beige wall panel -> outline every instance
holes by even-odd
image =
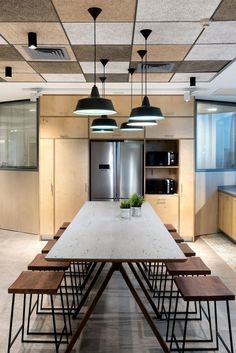
[[[60,227],[63,222],[70,222],[88,198],[88,182],[89,160],[89,155],[88,140],[66,139],[59,140],[55,140],[55,231]]]
[[[76,117],[69,117],[65,118],[61,117],[59,118],[45,117],[41,117],[40,122],[40,137],[43,138],[88,138],[88,118],[81,118],[74,116]]]
[[[170,118],[167,118],[161,121],[159,121],[157,126],[147,127],[146,130],[146,138],[154,138],[173,139],[190,138],[194,138],[194,118],[190,117],[189,118],[185,117],[174,117]]]
[[[107,139],[111,140],[124,139],[144,139],[144,129],[143,131],[135,132],[128,132],[122,131],[119,129],[114,130],[114,132],[112,133],[95,133],[91,132],[91,128],[89,132],[90,136],[90,139],[99,139],[103,140],[103,139],[107,140]],[[128,119],[126,118],[116,118],[113,116],[112,118],[116,120],[118,126],[120,127],[120,126],[123,122],[127,122]],[[90,126],[94,119],[95,118],[90,118]]]
[[[195,225],[196,235],[199,235],[216,233],[218,229],[218,186],[225,185],[236,185],[236,173],[233,171],[229,172],[197,172],[195,178],[196,178],[195,187]]]
[[[0,171],[0,194],[2,202],[0,204],[0,228],[22,232],[38,234],[39,232],[39,210],[38,206],[39,202],[39,193],[38,172],[22,171]]]
[[[45,95],[40,98],[40,116],[75,116],[73,112],[76,106],[78,99],[86,97],[85,96],[73,95]],[[163,115],[168,116],[178,116],[180,117],[187,116],[185,117],[194,116],[194,98],[189,102],[185,102],[182,96],[150,96],[150,104],[161,108]],[[130,96],[126,95],[121,96],[117,96],[107,96],[107,98],[111,99],[117,112],[117,115],[120,116],[128,117],[131,109]],[[140,96],[133,96],[133,107],[141,105],[141,100]]]
[[[236,240],[236,197],[233,197],[233,203],[232,218],[232,237],[235,242]]]
[[[40,162],[39,185],[40,194],[39,198],[40,202],[39,204],[40,212],[40,234],[41,236],[54,234],[54,143],[53,139],[40,139],[40,154],[39,158]]]
[[[172,224],[178,231],[179,227],[179,199],[178,195],[150,195],[146,194],[145,196],[145,200],[149,202],[159,216],[163,223]]]
[[[182,237],[187,240],[193,240],[194,238],[194,183],[194,140],[180,140],[179,143],[179,193],[180,197],[179,222],[179,232]]]

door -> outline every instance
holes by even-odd
[[[91,144],[90,172],[91,174],[91,200],[111,200],[117,197],[116,192],[116,157],[115,142],[108,142],[92,141]]]
[[[88,199],[88,140],[70,139],[57,139],[55,142],[55,231],[65,222],[70,222],[72,220],[79,210]]]
[[[127,198],[133,193],[138,193],[139,195],[143,195],[143,142],[135,141],[125,141],[123,142],[118,142],[117,155],[117,174],[118,194],[119,198]]]

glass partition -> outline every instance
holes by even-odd
[[[0,103],[0,169],[19,169],[34,170],[38,168],[38,142],[37,103],[28,101],[17,101],[13,102],[8,102]]]
[[[196,124],[196,170],[229,170],[236,169],[236,105],[223,102],[197,101]]]

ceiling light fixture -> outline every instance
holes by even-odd
[[[98,89],[96,85],[96,49],[97,51],[96,44],[96,20],[102,10],[97,7],[93,7],[88,9],[88,11],[92,17],[94,21],[94,84],[92,88],[90,97],[81,99],[78,102],[74,113],[78,115],[87,115],[91,116],[102,115],[108,115],[115,114],[116,112],[113,105],[112,100],[100,97]]]
[[[134,120],[143,120],[141,121],[148,120],[163,120],[164,118],[161,111],[159,107],[155,107],[150,105],[149,99],[147,95],[147,40],[152,31],[149,29],[144,29],[140,31],[143,36],[145,40],[145,52],[146,50],[145,59],[145,94],[143,98],[142,105],[138,107],[132,109],[130,116],[129,121]],[[143,60],[142,62],[142,72],[143,70]]]
[[[106,115],[102,115],[100,118],[94,119],[90,127],[94,133],[97,130],[99,130],[99,132],[104,132],[104,130],[110,130],[119,129],[115,120],[110,118]],[[100,61],[103,66],[103,75],[100,79],[102,83],[102,90],[103,98],[105,98],[105,83],[106,79],[105,72],[105,68],[107,64],[110,61],[107,59],[101,59]]]
[[[28,48],[33,49],[33,50],[37,49],[37,34],[34,32],[29,32],[28,35]]]
[[[5,68],[5,78],[11,78],[12,76],[12,67],[8,66],[6,67]]]
[[[128,122],[123,122],[120,127],[120,130],[123,131],[131,132],[136,131],[142,131],[144,130],[143,126],[134,126],[128,125]],[[133,75],[135,71],[135,68],[129,68],[128,71],[131,77],[131,90],[130,88],[131,94],[131,111],[133,107]]]

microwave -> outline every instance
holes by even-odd
[[[177,153],[176,153],[172,151],[150,151],[146,153],[146,166],[173,166],[177,165]]]
[[[146,193],[149,194],[172,194],[176,193],[176,189],[177,189],[175,180],[170,178],[166,178],[164,179],[147,179],[146,182]]]

